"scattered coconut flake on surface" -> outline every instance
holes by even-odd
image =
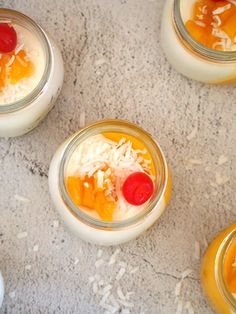
[[[127,264],[124,262],[122,261],[118,263],[119,266],[125,268],[127,267]]]
[[[24,203],[28,203],[31,201],[29,199],[23,196],[16,194],[15,193],[14,197],[16,200]]]
[[[109,299],[113,306],[116,307],[117,311],[119,308],[119,304],[113,295],[111,294]]]
[[[185,309],[187,310],[188,314],[194,314],[194,310],[192,305],[188,300],[185,305]]]
[[[9,294],[9,297],[12,299],[16,297],[16,292],[15,291],[11,291]]]
[[[117,255],[122,251],[120,249],[116,249],[116,250],[111,257],[109,261],[108,265],[111,265],[115,263],[116,261],[116,259]]]
[[[180,300],[179,299],[177,307],[176,314],[182,314],[183,310],[183,302]]]
[[[97,294],[98,290],[98,286],[96,282],[94,282],[93,285],[93,293],[96,294]]]
[[[93,283],[95,281],[95,277],[94,276],[90,276],[89,279],[89,283]]]
[[[192,199],[189,204],[192,209],[194,205],[194,201]]]
[[[228,162],[228,158],[226,156],[222,155],[221,155],[218,160],[218,165],[222,165]]]
[[[139,269],[139,267],[134,267],[136,268],[132,268],[130,271],[130,274],[132,274],[136,273]]]
[[[35,252],[37,252],[39,250],[39,246],[38,245],[34,245],[33,250]]]
[[[201,251],[200,243],[199,241],[195,241],[194,246],[194,257],[197,261],[198,260],[200,259]]]
[[[126,300],[126,297],[122,291],[120,287],[117,288],[117,293],[118,297],[122,300]]]
[[[27,264],[29,265],[25,265],[25,270],[31,270],[31,265]]]
[[[187,160],[188,163],[194,165],[201,165],[202,163],[202,161],[198,159],[193,159],[191,158]]]
[[[101,258],[103,254],[103,250],[101,249],[99,249],[97,254],[97,258]]]
[[[110,284],[106,286],[101,290],[101,295],[107,294],[105,293],[110,290],[111,290],[113,286]]]
[[[96,261],[95,264],[96,269],[97,268],[101,267],[104,263],[104,260],[102,259],[100,259]]]
[[[118,273],[116,277],[117,282],[118,281],[122,278],[126,271],[126,269],[125,268],[121,268]]]
[[[100,66],[104,64],[105,62],[106,64],[106,60],[103,58],[96,60],[94,64],[96,66]]]
[[[210,186],[214,188],[218,187],[216,186],[218,185],[214,182],[210,182]]]
[[[100,302],[100,304],[104,304],[107,300],[111,293],[110,291],[107,291],[103,296]]]
[[[77,257],[74,262],[74,265],[77,265],[79,263],[79,259]]]
[[[196,135],[198,131],[198,127],[196,125],[191,132],[187,137],[187,140],[190,141],[194,138],[195,138]]]
[[[54,228],[58,228],[59,226],[59,221],[55,220],[53,222],[53,226]]]
[[[134,307],[134,304],[130,302],[124,300],[120,300],[119,298],[119,303],[124,306],[127,307]]]
[[[96,275],[94,276],[97,281],[99,281],[101,278],[102,277],[98,274],[94,274]]]
[[[109,312],[108,311],[109,314],[114,313],[116,312],[114,311],[118,310],[114,307],[108,304],[104,303],[100,303],[100,306],[104,309],[108,310]]]
[[[22,239],[27,237],[28,235],[28,233],[26,232],[20,232],[22,233],[18,233],[17,236],[18,239]]]
[[[178,282],[175,287],[175,295],[176,297],[180,296],[182,285],[182,280]]]
[[[229,183],[230,178],[228,176],[222,175],[221,174],[217,172],[215,176],[217,185],[223,185],[227,183],[228,181]]]
[[[189,277],[190,273],[191,275],[193,271],[191,270],[193,269],[187,269],[184,271],[183,272],[181,276],[182,280],[183,280],[188,277]]]
[[[85,126],[85,111],[82,111],[79,118],[79,126],[80,128],[84,128]]]
[[[127,291],[126,298],[128,300],[129,300],[131,295],[134,295],[134,292],[132,291],[128,292]]]

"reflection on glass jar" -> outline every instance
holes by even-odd
[[[235,30],[236,10],[233,4],[227,2],[224,7],[222,1],[202,0],[166,0],[162,21],[161,36],[162,47],[168,60],[177,71],[186,76],[192,79],[207,83],[226,83],[235,82],[236,78],[236,53]]]
[[[149,134],[137,126],[128,122],[117,120],[105,120],[91,125],[75,134],[65,141],[56,152],[52,160],[49,173],[49,186],[52,199],[55,206],[65,222],[78,236],[86,241],[103,245],[114,245],[126,242],[137,237],[151,226],[160,216],[168,204],[171,193],[171,180],[165,157],[158,145]]]
[[[201,279],[203,288],[212,306],[217,312],[217,313],[224,314],[236,313],[236,222],[227,229],[220,233],[210,245],[205,254],[202,265],[201,274]]]
[[[53,106],[59,94],[63,81],[64,72],[61,54],[54,42],[44,31],[41,27],[28,17],[18,12],[7,9],[0,9],[0,26],[1,30],[0,63],[0,136],[5,137],[19,136],[28,132],[38,125],[40,121],[44,118]],[[7,40],[10,36],[10,46],[7,45]]]

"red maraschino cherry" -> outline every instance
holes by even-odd
[[[3,53],[8,53],[12,51],[16,48],[17,42],[17,35],[15,29],[10,25],[6,23],[0,23],[0,52]]]
[[[146,174],[142,172],[136,172],[128,176],[123,185],[122,189],[123,195],[127,202],[133,205],[138,206],[144,204],[152,195],[154,190],[154,186],[152,181],[150,177]]]

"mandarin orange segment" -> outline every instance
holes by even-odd
[[[15,57],[15,59],[11,67],[9,75],[10,81],[11,84],[15,84],[19,82],[21,79],[26,78],[27,78],[33,75],[34,71],[34,67],[32,63],[32,62],[27,59],[26,54],[24,50],[21,50]]]
[[[230,38],[233,41],[236,35],[236,7],[232,5],[230,8],[223,9],[222,12],[217,14],[213,13],[216,9],[223,8],[227,5],[226,1],[199,0],[196,0],[195,4],[193,5],[192,18],[185,23],[186,28],[194,39],[204,45],[212,49],[224,50],[227,44],[223,42],[224,46],[218,42],[221,42],[221,38],[216,36],[212,36],[213,29],[220,31],[224,31]]]
[[[83,191],[82,180],[77,176],[69,176],[67,180],[67,188],[71,198],[76,205],[81,205],[82,203]]]
[[[83,192],[82,205],[90,209],[94,209],[95,201],[94,191],[94,187],[93,178],[89,178],[87,176],[83,182]]]
[[[202,27],[196,24],[194,21],[190,20],[186,22],[186,25],[185,25],[188,31],[191,35],[196,41],[201,42],[204,40],[205,34],[205,29]]]
[[[95,208],[102,220],[103,219],[105,221],[112,221],[113,216],[113,212],[115,208],[115,203],[112,202],[108,200],[107,199],[103,191],[98,191],[96,194],[95,204]]]
[[[232,15],[227,19],[227,20],[225,24],[222,28],[225,33],[229,36],[232,41],[233,41],[236,35],[236,14]]]
[[[11,58],[11,54],[2,54],[2,56],[0,60],[0,69],[1,67],[0,74],[0,89],[1,89],[6,85],[7,75],[6,66],[9,62]]]
[[[71,176],[67,178],[67,189],[70,196],[76,205],[85,207],[88,209],[95,210],[99,215],[102,220],[107,221],[112,221],[113,216],[113,212],[115,208],[116,204],[108,199],[105,194],[105,189],[97,189],[95,182],[95,177],[87,178],[86,176],[83,180],[79,177],[75,176]]]
[[[228,287],[231,292],[232,293],[236,293],[236,275],[232,278],[231,279],[228,284]]]

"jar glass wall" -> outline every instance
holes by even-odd
[[[165,4],[162,21],[161,34],[161,41],[164,52],[168,60],[175,69],[182,74],[192,79],[206,83],[228,83],[235,82],[236,78],[236,51],[220,51],[208,48],[194,39],[188,31],[185,25],[186,20],[188,19],[195,1],[183,0],[167,0]]]
[[[201,276],[202,286],[205,293],[209,301],[212,306],[218,313],[225,314],[232,313],[236,313],[236,299],[234,294],[235,292],[235,277],[234,273],[235,269],[236,241],[236,222],[228,228],[220,233],[209,246],[207,250],[203,259],[201,271]]]
[[[60,51],[51,38],[41,27],[28,17],[19,12],[7,9],[0,9],[0,22],[5,23],[9,23],[16,29],[19,40],[24,39],[24,43],[15,49],[8,64],[12,62],[11,69],[11,73],[16,76],[19,73],[24,75],[23,69],[28,65],[25,62],[30,55],[34,69],[34,74],[29,78],[23,78],[16,85],[15,77],[8,79],[13,83],[2,87],[0,98],[0,136],[5,137],[10,137],[22,135],[30,131],[39,124],[41,120],[45,117],[52,107],[59,94],[63,82],[64,72],[63,63]],[[24,57],[25,51],[27,51],[28,55]],[[32,47],[33,51],[30,50]]]
[[[128,122],[116,120],[105,120],[100,122],[93,124],[75,134],[64,142],[59,148],[55,154],[52,160],[49,173],[49,186],[52,199],[55,206],[68,226],[80,237],[87,241],[103,245],[114,245],[126,242],[137,237],[152,225],[160,216],[166,207],[170,197],[171,191],[171,180],[170,175],[165,158],[160,148],[148,133],[137,126]],[[78,146],[86,140],[99,134],[105,133],[114,133],[125,134],[144,143],[152,158],[155,171],[158,180],[151,198],[147,205],[140,211],[136,214],[121,220],[107,221],[93,217],[74,204],[68,192],[65,182],[66,172],[67,166],[71,156]]]

